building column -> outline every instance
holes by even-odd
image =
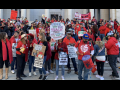
[[[83,9],[83,14],[87,14],[87,9]]]
[[[91,12],[91,20],[93,17],[94,15],[95,17],[94,13],[94,9],[90,9],[89,11]]]
[[[72,9],[68,9],[68,16],[69,20],[72,20]]]
[[[47,19],[50,18],[49,11],[49,9],[45,9],[45,17],[47,17]]]
[[[30,21],[30,9],[27,9],[27,20]]]
[[[117,19],[117,20],[120,24],[120,9],[116,9],[116,18],[115,19]],[[114,18],[113,20],[114,22]]]
[[[21,17],[23,20],[26,16],[27,18],[27,9],[21,9]]]
[[[111,17],[113,21],[116,17],[116,14],[115,9],[110,9],[110,19]]]
[[[0,9],[0,18],[3,19],[3,9]]]

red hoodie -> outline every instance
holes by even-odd
[[[106,26],[104,26],[106,25],[102,26],[99,28],[100,34],[105,34]]]
[[[119,53],[119,47],[117,43],[118,43],[117,39],[114,37],[110,37],[110,38],[107,42],[106,44],[105,42],[105,46],[107,50],[107,54],[110,55],[118,55]]]
[[[119,34],[120,37],[120,26],[118,26],[117,31]]]
[[[114,31],[112,30],[114,29],[110,28],[107,27],[105,31],[105,37],[106,35],[106,34],[110,32],[111,30]]]
[[[95,37],[94,36],[92,32],[92,34],[88,33],[89,37],[90,38],[94,41],[95,41]]]
[[[62,43],[58,43],[58,48],[61,48],[59,47],[63,48],[63,52],[66,52],[67,54],[68,48],[67,50],[67,46],[63,41]],[[55,60],[59,60],[58,55],[58,51],[62,51],[58,49],[57,51],[55,45],[56,47],[56,42],[54,46],[55,50],[55,57],[54,58]]]

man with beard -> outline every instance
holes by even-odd
[[[88,55],[90,55],[92,57],[94,53],[94,49],[92,43],[88,41],[89,39],[89,35],[88,34],[84,34],[83,36],[83,40],[78,41],[75,45],[74,48],[75,51],[78,56],[78,79],[80,80],[85,79],[83,80],[88,80],[88,77],[89,69],[86,68],[82,60],[83,56]],[[84,78],[82,78],[82,71],[84,67]],[[77,49],[78,47],[78,51]]]

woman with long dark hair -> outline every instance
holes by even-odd
[[[96,42],[96,39],[99,35],[100,37],[100,33],[98,29],[97,25],[93,25],[94,34],[95,40]]]
[[[8,36],[6,32],[1,32],[0,35],[0,80],[3,79],[3,67],[5,62],[5,70],[6,74],[5,79],[8,79],[9,63],[10,60],[10,65],[13,60],[12,55],[12,48],[10,43],[8,39],[7,40]]]

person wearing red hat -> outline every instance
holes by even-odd
[[[31,55],[33,50],[33,45],[38,43],[37,42],[37,41],[34,37],[34,35],[30,33],[29,35],[28,33],[28,39],[30,43],[30,48],[29,52],[30,50],[29,61],[29,76],[31,77],[32,76],[31,72],[32,64],[34,65],[35,56],[33,56]],[[36,76],[37,75],[35,71],[36,71],[36,67],[33,66],[33,74]]]
[[[94,54],[96,62],[98,75],[95,76],[101,80],[104,80],[103,75],[104,69],[105,55],[105,46],[101,40],[99,36],[96,40],[94,47]]]
[[[106,25],[105,27],[104,23],[103,21],[99,29],[100,33],[100,37],[102,41],[105,35]]]

